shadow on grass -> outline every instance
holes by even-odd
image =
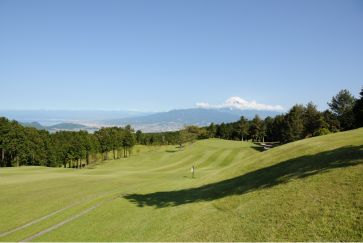
[[[165,150],[165,152],[172,153],[179,152],[180,150],[181,149],[175,150],[167,149],[169,150]]]
[[[190,188],[181,190],[158,192],[147,194],[129,194],[122,197],[136,204],[140,207],[147,206],[153,206],[157,208],[176,206],[189,203],[204,201],[209,201],[225,197],[231,195],[240,195],[260,189],[272,187],[279,184],[286,183],[292,179],[304,178],[333,169],[353,166],[363,162],[363,146],[351,146],[323,152],[313,155],[307,155],[284,161],[280,163],[254,171],[245,174],[237,177],[210,184],[205,185],[195,188]]]
[[[252,148],[258,151],[258,152],[262,152],[265,151],[264,147],[259,145],[256,145],[251,147]]]

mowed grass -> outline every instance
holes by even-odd
[[[82,170],[36,167],[0,168],[0,241],[7,241],[209,241],[363,241],[363,129],[307,139],[285,145],[263,152],[252,143],[212,139],[195,142],[180,150],[174,146],[135,147],[134,155],[127,159],[110,160]],[[190,168],[193,164],[196,168],[196,178],[191,178]]]

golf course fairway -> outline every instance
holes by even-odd
[[[0,168],[0,241],[292,241],[363,241],[363,128],[350,131],[309,138],[263,151],[254,143],[213,139],[201,140],[187,145],[181,150],[175,146],[136,146],[131,158],[103,161],[83,169],[34,167]],[[195,177],[192,178],[190,168],[195,165]]]

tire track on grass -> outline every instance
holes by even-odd
[[[67,210],[71,208],[86,202],[88,202],[94,199],[111,194],[115,190],[111,190],[111,191],[94,196],[90,196],[86,197],[86,199],[80,201],[69,205],[65,207],[52,212],[37,219],[29,222],[23,225],[17,227],[11,230],[5,232],[1,232],[0,234],[0,238],[1,238],[13,233],[31,226],[45,220],[50,218],[55,215]]]
[[[113,198],[106,200],[102,201],[91,207],[86,209],[79,213],[65,220],[46,229],[39,232],[20,241],[18,242],[27,242],[32,241],[32,240],[45,234],[57,229],[66,224],[74,220],[79,218],[84,215],[94,210],[104,204],[113,200],[117,198],[118,197],[113,197]]]

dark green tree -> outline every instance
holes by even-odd
[[[249,131],[251,138],[255,141],[263,141],[265,136],[265,129],[263,121],[257,114],[251,122]]]
[[[237,133],[241,141],[243,141],[248,137],[249,129],[249,124],[248,119],[243,116],[242,115],[240,119],[237,123]]]
[[[124,133],[122,142],[122,146],[124,150],[124,157],[128,157],[131,153],[131,151],[136,142],[135,136],[132,129],[130,129],[126,127]]]
[[[143,135],[141,130],[137,130],[135,135],[136,137],[136,142],[139,144],[141,144],[143,140]]]
[[[355,104],[353,108],[354,119],[355,127],[363,127],[363,87],[360,92],[360,98],[356,100]]]
[[[303,137],[309,137],[313,136],[320,135],[321,129],[326,128],[328,126],[324,120],[322,115],[317,109],[316,105],[315,105],[311,102],[309,102],[305,109],[304,120],[304,132]]]
[[[290,110],[287,115],[287,118],[288,124],[286,141],[287,142],[295,141],[303,138],[304,136],[304,121],[305,109],[303,105],[294,105]]]
[[[344,89],[339,92],[336,96],[332,97],[332,100],[328,104],[332,113],[336,116],[340,123],[340,130],[348,130],[353,128],[354,126],[354,119],[353,108],[355,103],[355,99],[348,90]]]
[[[108,128],[101,128],[101,129],[95,132],[95,136],[96,136],[99,142],[99,144],[100,152],[104,155],[103,158],[105,160],[109,159],[108,158],[108,152],[112,150],[113,146],[113,141],[111,136],[110,135],[110,129]]]
[[[216,137],[217,129],[216,125],[212,122],[207,128],[207,132],[210,139],[211,138]]]

